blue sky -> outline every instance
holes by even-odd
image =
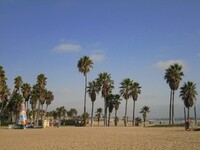
[[[0,63],[5,69],[8,80],[9,87],[13,89],[13,79],[19,75],[23,77],[24,82],[35,84],[37,75],[41,73],[45,74],[47,78],[47,89],[54,91],[55,99],[49,109],[53,109],[60,106],[64,106],[68,109],[74,107],[78,110],[79,114],[83,112],[83,96],[84,80],[83,75],[79,73],[76,66],[80,57],[87,54],[94,62],[94,67],[88,75],[88,81],[92,80],[96,78],[100,72],[109,72],[115,82],[115,88],[114,93],[118,92],[119,83],[125,78],[128,77],[141,84],[142,88],[142,93],[139,97],[137,104],[137,112],[145,105],[150,106],[151,110],[150,117],[168,117],[169,87],[163,79],[164,71],[171,63],[178,62],[183,65],[185,75],[180,86],[189,80],[197,84],[198,93],[200,88],[200,81],[199,83],[200,72],[199,68],[200,64],[200,1],[196,0],[178,0],[174,1],[154,0],[127,0],[123,1],[117,0],[47,0],[40,1],[38,0],[0,0],[0,52],[1,56]],[[179,96],[179,91],[177,91],[175,100],[176,106],[176,117],[182,117],[183,104]],[[96,101],[95,108],[99,107],[103,107],[103,99],[99,96]],[[130,98],[129,103],[128,113],[131,118],[132,114],[132,101]],[[122,117],[124,114],[124,105],[125,101],[123,101],[120,108],[119,113]],[[87,100],[87,111],[90,112],[91,106],[89,97]],[[199,106],[199,95],[196,102]],[[197,109],[200,116],[200,105]]]

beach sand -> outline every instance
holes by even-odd
[[[175,149],[194,150],[200,149],[200,131],[185,131],[184,128],[178,127],[159,128],[155,127],[112,127],[98,127],[63,127],[55,128],[57,127],[52,127],[41,129],[14,129],[0,128],[0,149],[3,150],[39,150],[47,150],[51,149],[62,150],[68,150],[72,149],[77,150],[92,150],[96,149],[103,150],[132,150],[136,149],[147,150]]]

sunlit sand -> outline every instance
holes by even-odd
[[[156,128],[158,127],[121,127],[102,127],[104,126],[96,127],[98,126],[90,127],[72,127],[68,127],[63,127],[55,128],[57,127],[52,127],[41,129],[14,129],[0,128],[0,143],[1,147],[0,149],[5,150],[31,149],[32,150],[38,149],[43,150],[56,149],[58,150],[73,149],[77,150],[82,149],[86,149],[91,150],[95,149],[120,150],[124,149],[128,150],[139,149],[153,150],[168,149],[189,149],[196,150],[200,148],[200,141],[199,143],[200,135],[200,131],[186,131],[181,127]]]

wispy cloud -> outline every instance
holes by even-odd
[[[53,51],[60,52],[76,52],[80,51],[81,47],[79,44],[64,43],[63,43],[61,44],[60,44],[54,47],[53,50]]]
[[[103,54],[99,54],[95,53],[91,55],[90,56],[90,57],[93,61],[100,62],[104,60],[105,59],[105,55]]]
[[[166,69],[171,65],[175,63],[177,63],[183,66],[183,70],[186,70],[188,68],[186,63],[182,60],[169,60],[165,61],[161,61],[157,62],[154,66],[158,69],[165,70]]]

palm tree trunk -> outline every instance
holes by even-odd
[[[47,104],[46,107],[46,111],[47,113],[48,106]]]
[[[195,102],[194,109],[194,114],[195,122],[195,126],[197,126],[197,122],[196,109],[196,104]]]
[[[172,89],[170,92],[170,99],[169,112],[169,125],[171,125],[172,117]]]
[[[100,120],[99,118],[98,121],[98,125],[99,127]]]
[[[107,107],[106,98],[104,98],[104,126],[107,126]]]
[[[173,93],[172,96],[173,94],[172,101],[172,124],[173,126],[175,122],[174,113],[174,99],[175,91],[173,89]]]
[[[3,104],[2,106],[0,110],[1,110],[0,112],[0,126],[2,122],[2,120],[4,118],[1,117],[4,113],[5,110],[10,102],[13,98],[13,96],[17,93],[17,89],[15,88],[12,93],[11,96],[10,96],[8,101],[4,107],[3,108]]]
[[[135,101],[133,99],[133,115],[132,126],[135,126]]]
[[[127,108],[128,100],[126,100],[125,110],[125,114],[124,123],[125,127],[127,127]]]
[[[91,116],[91,126],[93,126],[93,113],[94,105],[94,101],[92,101],[92,105]]]
[[[117,126],[117,110],[115,108],[115,126]]]
[[[110,126],[110,119],[111,113],[109,113],[108,120],[108,126]]]
[[[185,126],[185,130],[187,130],[186,117],[186,110],[184,106],[184,116]]]
[[[190,122],[190,117],[189,110],[189,106],[188,108],[188,115],[187,118],[189,124]]]
[[[146,112],[143,112],[143,117],[144,123],[144,127],[146,127]]]
[[[40,99],[38,102],[38,107],[36,120],[36,125],[37,127],[39,122],[39,118],[40,106]]]
[[[27,110],[29,108],[28,104],[28,100],[27,103]]]
[[[85,76],[85,86],[84,99],[84,115],[86,112],[86,100],[87,86],[87,73]]]

